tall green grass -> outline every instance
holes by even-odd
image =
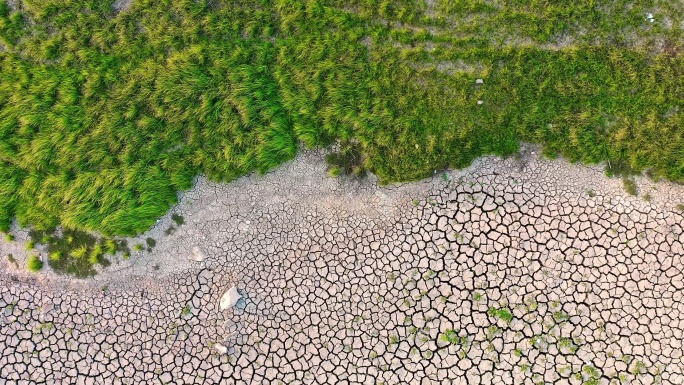
[[[595,162],[607,160],[623,169],[648,170],[655,176],[684,182],[684,144],[680,103],[683,99],[681,10],[666,2],[648,1],[626,7],[627,1],[580,1],[566,3],[515,1],[496,6],[481,0],[396,1],[352,0],[133,1],[131,8],[115,13],[111,2],[82,0],[21,1],[17,10],[0,1],[0,229],[7,230],[12,219],[44,230],[56,226],[129,236],[146,230],[176,202],[176,192],[189,188],[195,175],[204,174],[215,180],[228,181],[253,171],[265,172],[294,157],[299,142],[311,147],[340,142],[357,144],[365,167],[385,182],[418,179],[445,167],[463,167],[482,154],[511,154],[522,140],[543,144],[548,155],[562,154],[574,161]],[[658,21],[651,23],[644,16],[652,11]]]

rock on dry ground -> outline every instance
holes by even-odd
[[[94,278],[80,281],[59,277],[48,271],[33,276],[3,259],[0,276],[0,378],[9,383],[158,383],[295,384],[299,383],[434,384],[620,384],[684,384],[682,353],[684,319],[682,258],[684,237],[681,214],[673,208],[684,199],[682,187],[637,180],[643,194],[649,192],[650,201],[624,195],[620,179],[607,179],[599,169],[536,158],[527,147],[518,159],[483,158],[466,170],[454,171],[420,182],[379,188],[373,179],[362,181],[326,178],[321,153],[305,152],[292,162],[267,175],[246,177],[225,186],[200,180],[172,211],[184,216],[186,223],[170,236],[163,233],[173,223],[168,215],[139,240],[154,236],[158,247],[115,264]],[[234,285],[242,296],[235,306],[221,311],[218,300]],[[18,246],[2,243],[2,254]]]

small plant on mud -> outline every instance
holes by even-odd
[[[457,331],[456,331],[452,329],[447,329],[440,337],[440,339],[445,342],[447,342],[451,344],[461,345],[465,345],[467,342],[467,336],[463,337],[459,336]]]
[[[500,319],[506,322],[506,323],[510,323],[512,321],[513,317],[512,313],[511,312],[508,308],[503,308],[499,309],[495,308],[490,308],[487,313],[489,316]]]
[[[148,237],[146,240],[147,247],[147,251],[150,252],[152,251],[152,247],[153,249],[156,245],[156,240],[153,239]]]
[[[184,224],[184,217],[178,214],[172,214],[171,219],[175,222],[177,226],[180,226]]]
[[[625,192],[626,192],[630,195],[635,196],[637,195],[637,188],[636,183],[633,178],[623,177],[622,182],[623,180],[623,185]]]
[[[147,238],[146,241],[146,243],[148,247],[152,247],[156,246],[156,241],[152,238]]]
[[[116,254],[118,247],[116,242],[112,239],[107,239],[104,244],[105,249],[108,254],[112,255]]]
[[[558,311],[553,313],[553,318],[556,323],[560,323],[568,321],[570,317],[567,313],[560,311]]]
[[[600,372],[595,367],[591,365],[588,365],[583,368],[583,376],[582,376],[585,380],[582,384],[589,385],[598,385],[599,382],[598,382],[601,376]]]
[[[558,342],[558,346],[559,350],[566,350],[573,354],[578,350],[578,346],[573,343],[572,339],[568,338],[561,338]]]
[[[646,373],[646,368],[645,364],[641,361],[636,361],[630,370],[630,373],[635,376],[638,375]]]
[[[332,166],[328,171],[328,175],[331,177],[335,178],[339,176],[341,174],[341,170],[340,168],[336,166]]]
[[[69,255],[76,259],[82,259],[86,254],[88,250],[86,246],[82,246],[74,250]]]
[[[43,262],[35,255],[31,255],[28,259],[27,263],[27,267],[29,271],[33,272],[37,272],[41,270],[43,267]]]

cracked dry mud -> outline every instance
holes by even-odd
[[[140,240],[152,235],[158,240],[155,250],[115,264],[92,280],[76,281],[45,272],[33,276],[2,261],[0,312],[0,377],[11,383],[285,383],[385,383],[552,384],[684,383],[682,352],[684,275],[682,271],[683,217],[673,209],[684,196],[681,187],[638,180],[641,190],[653,196],[650,202],[623,194],[620,179],[607,179],[599,169],[536,158],[529,147],[521,159],[483,158],[466,170],[437,174],[430,180],[382,188],[373,182],[326,178],[320,152],[305,152],[294,161],[265,176],[249,176],[224,186],[200,180],[173,211],[184,215],[186,222],[171,236],[162,235],[171,222],[169,215]],[[219,299],[234,284],[242,297],[235,307],[220,312]]]

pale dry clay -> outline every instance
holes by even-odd
[[[173,211],[184,216],[186,223],[169,237],[162,233],[172,223],[169,215],[132,243],[154,237],[158,247],[115,265],[90,280],[76,281],[46,271],[33,275],[3,259],[0,280],[0,378],[10,383],[178,383],[274,384],[321,383],[608,384],[684,384],[682,356],[682,288],[682,215],[673,208],[684,199],[681,187],[638,180],[641,191],[651,196],[650,202],[624,194],[619,179],[607,179],[600,169],[537,158],[528,146],[520,159],[483,158],[466,170],[449,172],[424,181],[380,188],[373,180],[328,179],[321,152],[304,152],[296,160],[267,175],[246,177],[225,186],[201,179]],[[0,245],[2,255],[13,251],[21,268],[26,255],[16,243]],[[220,299],[234,285],[240,298],[231,297],[222,311]]]

